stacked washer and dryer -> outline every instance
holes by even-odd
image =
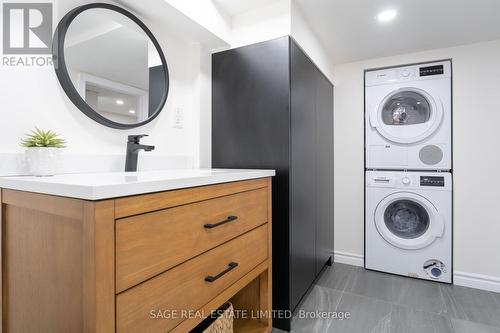
[[[365,71],[365,254],[365,268],[389,273],[442,282],[451,283],[453,274],[452,259],[452,76],[451,60]]]

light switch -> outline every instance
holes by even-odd
[[[181,107],[177,107],[174,109],[173,124],[173,128],[182,129],[184,125],[184,113],[182,108]]]

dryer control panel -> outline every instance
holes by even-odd
[[[395,84],[399,82],[405,82],[425,80],[431,80],[447,78],[451,78],[451,61],[447,60],[447,61],[436,62],[405,66],[380,69],[368,70],[365,73],[365,87],[389,84]]]

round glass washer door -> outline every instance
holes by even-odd
[[[420,195],[408,192],[398,192],[385,197],[378,205],[375,211],[374,220],[377,229],[380,235],[389,243],[399,248],[406,249],[419,249],[427,247],[434,242],[436,238],[442,237],[444,230],[444,220],[432,203]]]
[[[432,96],[425,91],[417,88],[402,88],[392,92],[384,98],[377,108],[373,110],[370,116],[370,122],[372,127],[376,128],[379,133],[388,140],[396,143],[407,144],[419,142],[425,139],[434,133],[440,126],[443,116],[443,107],[441,103],[437,103]]]

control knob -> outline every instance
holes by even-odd
[[[408,78],[410,76],[411,72],[407,69],[403,69],[400,74],[401,74],[402,77]]]

